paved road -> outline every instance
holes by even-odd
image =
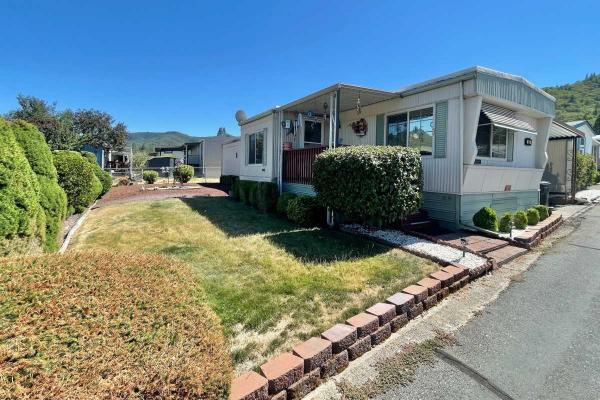
[[[444,349],[450,358],[442,362],[443,354],[432,367],[420,366],[415,382],[406,387],[397,387],[379,399],[600,399],[600,207],[596,207],[585,215],[580,227],[572,234],[559,241],[536,262],[523,276],[523,281],[514,283],[481,315],[459,330],[457,336],[460,345]]]

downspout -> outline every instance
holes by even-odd
[[[328,148],[331,149],[335,148],[337,125],[338,127],[337,118],[338,114],[337,105],[338,101],[339,89],[337,91],[330,94],[330,101],[331,107],[330,107],[329,130],[329,139]],[[329,207],[327,207],[327,222],[328,226],[333,226],[335,223],[334,214],[333,210]]]
[[[460,153],[459,188],[458,199],[457,222],[460,226],[460,218],[462,207],[463,182],[464,176],[464,110],[464,87],[462,79],[460,82],[460,88],[459,111],[460,112],[459,119]]]
[[[278,115],[278,126],[279,134],[277,135],[279,139],[277,144],[278,148],[277,152],[278,156],[277,169],[278,169],[277,174],[278,175],[277,180],[279,192],[281,195],[282,191],[282,172],[283,144],[283,128],[282,124],[283,120],[283,110],[279,110]]]

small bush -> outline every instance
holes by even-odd
[[[58,183],[56,169],[54,165],[52,153],[43,136],[35,126],[23,121],[13,121],[12,127],[16,140],[20,145],[33,171],[36,175],[40,191],[40,195],[39,202],[45,213],[45,239],[43,245],[44,251],[54,251],[58,249],[58,236],[62,226],[62,222],[66,215],[67,211],[67,198],[65,193]]]
[[[348,218],[374,222],[380,224],[392,223],[418,211],[420,207],[422,197],[421,156],[417,150],[396,146],[348,146],[325,151],[317,156],[314,165],[313,185],[322,204],[342,213]]]
[[[498,223],[497,216],[495,210],[489,207],[482,207],[473,217],[473,221],[476,226],[486,230],[497,231],[498,229]]]
[[[279,193],[277,184],[270,182],[259,182],[257,186],[257,208],[264,212],[269,212],[274,210],[279,196]]]
[[[231,190],[231,194],[232,198],[237,199],[235,200],[240,200],[240,181],[235,181],[232,185]]]
[[[548,218],[550,214],[549,211],[549,207],[548,207],[544,205],[538,205],[534,207],[538,212],[540,221],[542,221]]]
[[[158,178],[158,174],[156,171],[150,170],[145,170],[143,173],[143,179],[146,183],[150,184],[154,184]]]
[[[235,182],[239,180],[239,177],[235,175],[223,175],[221,176],[220,177],[220,184],[224,186],[225,190],[226,191],[230,191]]]
[[[527,211],[527,219],[528,225],[536,225],[540,220],[540,215],[537,209],[535,208],[529,208]]]
[[[96,175],[93,167],[79,152],[62,150],[58,150],[53,152],[53,158],[58,176],[58,182],[65,192],[67,196],[69,213],[78,212],[82,212],[102,193],[103,187]]]
[[[595,181],[597,173],[597,166],[595,161],[593,155],[589,154],[584,154],[578,153],[576,156],[576,184],[578,189],[581,190],[586,188],[593,184]]]
[[[244,203],[248,205],[252,205],[251,201],[256,202],[256,192],[257,182],[253,181],[243,180],[238,181],[239,199]]]
[[[256,208],[258,204],[258,182],[255,182],[255,184],[249,186],[248,198],[248,202],[251,206]]]
[[[24,246],[17,246],[24,249],[31,242],[42,242],[45,237],[45,214],[40,204],[40,189],[37,177],[30,165],[23,150],[17,141],[10,123],[0,117],[0,250],[1,255],[12,253],[11,240],[17,240]]]
[[[324,207],[322,207],[315,197],[309,196],[299,196],[290,200],[288,204],[287,215],[290,220],[302,226],[309,227],[320,226],[324,224],[326,217],[326,211]]]
[[[99,399],[103,398],[140,399],[227,399],[233,372],[219,320],[203,302],[202,288],[187,265],[158,255],[108,252],[69,252],[69,254],[5,259],[0,264],[0,298],[3,314],[11,317],[3,318],[0,326],[3,332],[14,332],[0,340],[0,353],[3,357],[0,390],[0,399]]]
[[[299,196],[296,195],[296,194],[288,192],[283,192],[279,197],[277,201],[276,208],[276,212],[281,215],[286,216],[289,202]]]
[[[85,151],[81,151],[83,158],[88,161],[92,167],[96,176],[99,180],[102,186],[102,190],[100,196],[104,195],[106,193],[111,189],[112,185],[112,177],[110,173],[104,170],[98,165],[96,156],[93,153]]]
[[[505,233],[510,233],[511,228],[511,224],[513,221],[513,217],[511,213],[507,213],[500,219],[499,224],[499,231]]]
[[[524,229],[527,227],[528,221],[527,215],[525,211],[521,210],[520,210],[515,213],[513,220],[515,228],[520,229]]]
[[[174,179],[181,183],[186,183],[190,181],[194,174],[194,169],[192,166],[186,165],[178,165],[178,166],[174,168],[173,175]]]

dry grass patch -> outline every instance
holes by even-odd
[[[96,251],[92,252],[73,252],[63,256],[51,255],[0,259],[0,399],[111,399],[226,398],[232,374],[231,366],[218,318],[202,302],[202,291],[186,265],[157,255],[121,254]]]
[[[439,268],[436,264],[345,233],[322,229],[304,229],[274,216],[262,213],[228,198],[198,197],[199,198],[140,202],[103,207],[93,211],[72,241],[74,249],[93,249],[132,250],[169,255],[190,264],[201,281],[208,304],[222,320],[237,370],[252,368],[263,361],[267,356],[289,348],[301,340],[322,331],[331,325],[381,300]]]

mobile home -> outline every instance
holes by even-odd
[[[555,99],[523,78],[482,67],[474,67],[394,91],[381,90],[340,83],[248,118],[241,113],[236,115],[241,128],[241,141],[244,154],[240,161],[240,179],[277,182],[281,190],[304,194],[314,194],[312,186],[312,164],[316,156],[327,148],[359,144],[408,146],[419,150],[422,156],[424,185],[424,207],[432,217],[449,226],[472,225],[472,215],[483,206],[490,206],[502,213],[532,206],[539,203],[539,185],[547,160],[546,148],[555,108]]]

